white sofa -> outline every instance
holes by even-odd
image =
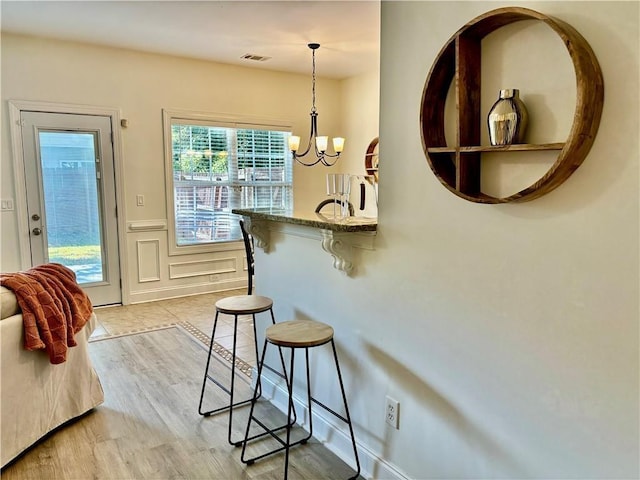
[[[97,323],[95,313],[81,331],[76,334],[77,345],[69,349],[66,362],[55,365],[50,363],[49,357],[45,351],[28,351],[23,348],[24,334],[22,315],[13,292],[0,285],[0,409],[1,441],[0,445],[1,467],[5,465],[48,433],[66,422],[87,412],[104,401],[104,395],[100,381],[90,359],[88,351],[88,340]]]

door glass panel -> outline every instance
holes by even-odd
[[[64,264],[76,273],[78,283],[84,284],[104,281],[105,263],[102,238],[97,163],[95,134],[88,132],[39,131],[40,154],[45,206],[48,261]]]

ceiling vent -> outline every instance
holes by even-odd
[[[240,57],[243,59],[263,62],[261,61],[266,61],[272,58],[273,57],[263,56],[254,54],[250,54],[248,53]]]

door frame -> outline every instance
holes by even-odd
[[[20,252],[20,263],[22,269],[27,269],[32,267],[29,247],[30,243],[27,208],[26,181],[24,170],[23,146],[21,115],[21,111],[31,111],[35,112],[105,116],[111,118],[113,141],[114,166],[116,197],[119,260],[121,280],[121,293],[123,305],[129,304],[129,290],[126,244],[126,213],[124,197],[124,179],[122,137],[120,129],[121,121],[121,112],[118,108],[33,101],[8,100],[13,161],[16,217],[17,217]]]

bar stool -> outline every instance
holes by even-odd
[[[257,460],[278,452],[285,451],[284,470],[284,479],[287,480],[290,447],[301,444],[305,444],[311,437],[313,433],[312,401],[347,424],[349,428],[357,469],[355,474],[350,480],[356,479],[360,472],[360,466],[353,428],[347,402],[334,341],[334,331],[332,327],[321,322],[306,320],[294,320],[275,324],[267,328],[261,358],[258,364],[258,381],[261,374],[268,343],[278,347],[282,357],[282,348],[291,348],[289,372],[284,371],[288,392],[288,401],[287,424],[274,429],[269,428],[253,415],[256,402],[260,395],[257,383],[254,391],[240,460],[247,465],[251,465]],[[320,346],[331,343],[339,383],[345,410],[346,417],[344,417],[312,397],[309,376],[309,348]],[[291,443],[291,430],[295,423],[293,399],[294,358],[296,349],[304,349],[305,353],[307,392],[307,406],[309,413],[309,432],[307,436],[295,442]],[[249,438],[249,432],[253,421],[282,445],[266,453],[247,459],[245,455],[248,442],[264,435],[264,432]],[[286,439],[282,440],[275,432],[286,428]]]
[[[228,441],[232,446],[240,442],[231,440],[233,408],[252,402],[253,397],[234,403],[234,393],[236,361],[236,351],[238,327],[238,317],[242,315],[252,315],[253,323],[255,358],[258,359],[258,352],[256,330],[256,314],[270,311],[272,324],[276,324],[272,308],[273,302],[269,297],[254,295],[238,295],[218,300],[215,305],[216,310],[203,382],[198,412],[205,417],[228,410],[229,412]],[[234,316],[231,374],[231,384],[230,390],[215,378],[209,376],[209,370],[218,318],[221,313]],[[207,411],[203,411],[203,401],[208,378],[229,395],[229,404]],[[256,386],[253,396],[261,396],[260,376],[258,375]],[[285,360],[281,356],[282,366]]]

